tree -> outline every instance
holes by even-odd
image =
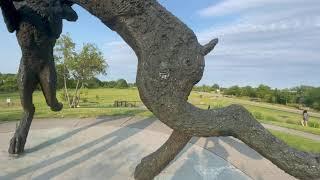
[[[117,79],[116,86],[116,87],[121,89],[128,88],[129,87],[127,81],[124,79],[119,79],[118,81]]]
[[[226,95],[230,95],[239,96],[241,95],[241,90],[239,86],[233,86],[229,88],[224,90],[224,94]]]
[[[103,81],[103,86],[107,88],[115,88],[117,84],[117,82],[115,81],[105,81],[104,83]]]
[[[0,74],[0,91],[5,92],[14,92],[18,90],[17,79],[17,75],[13,74]]]
[[[210,87],[214,90],[216,90],[220,89],[220,86],[218,84],[215,84]]]
[[[63,85],[67,84],[67,82],[64,71],[65,69],[64,64],[57,64],[56,62],[57,81],[57,89],[64,89],[64,91],[68,91],[66,90],[66,86]],[[65,98],[66,100],[66,97]]]
[[[88,43],[83,45],[83,47],[80,53],[75,55],[77,56],[70,62],[70,66],[69,69],[72,76],[77,82],[73,99],[71,103],[71,107],[75,107],[79,104],[80,96],[80,90],[84,87],[84,83],[89,80],[100,74],[105,75],[106,75],[106,71],[107,65],[101,51],[93,44]]]
[[[252,98],[256,97],[256,93],[255,89],[250,86],[245,86],[247,87],[243,87],[241,91],[241,96],[245,96],[252,97]]]
[[[75,58],[76,54],[75,49],[75,44],[68,33],[65,35],[61,35],[61,36],[58,40],[55,46],[54,53],[55,51],[55,56],[57,71],[57,78],[61,83],[61,79],[63,79],[63,83],[64,91],[65,98],[70,106],[70,99],[69,95],[67,82],[70,77],[69,68],[72,64],[72,62]],[[58,86],[59,88],[59,84],[58,82]]]
[[[268,86],[262,84],[260,85],[259,86],[256,91],[257,97],[262,98],[260,99],[265,99],[266,97],[267,96],[271,94],[271,88]]]
[[[318,88],[312,88],[307,90],[305,94],[304,99],[305,99],[304,102],[306,105],[314,108],[320,110],[320,87]]]
[[[58,68],[58,74],[62,75],[64,83],[64,91],[66,99],[69,104],[69,106],[74,108],[77,107],[80,101],[80,90],[84,87],[85,83],[90,81],[98,75],[106,75],[107,64],[101,52],[96,45],[88,43],[84,45],[79,54],[75,50],[75,44],[72,40],[69,34],[65,35],[62,35],[58,41],[56,46],[55,51],[56,60]],[[67,83],[70,79],[71,77],[76,83],[75,88],[75,92],[71,97],[69,93]]]
[[[103,86],[103,82],[98,79],[99,78],[93,77],[95,78],[92,78],[88,80],[87,80],[85,84],[86,84],[85,86],[90,89],[91,88],[98,88]]]

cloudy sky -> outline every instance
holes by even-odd
[[[273,87],[282,88],[295,86],[303,84],[308,85],[320,86],[320,0],[187,0],[160,0],[159,2],[193,29],[197,35],[200,42],[205,43],[218,36],[220,42],[214,51],[206,57],[206,68],[204,76],[200,84],[210,84],[217,83],[223,86],[239,85],[243,86],[247,85],[256,86],[260,84],[266,84]],[[108,29],[100,22],[79,7],[74,6],[79,15],[79,21],[75,23],[65,22],[64,33],[69,32],[79,48],[85,42],[96,43],[103,52],[109,65],[108,75],[100,78],[106,80],[124,78],[131,82],[135,81],[137,61],[135,54],[123,41],[117,34]],[[16,73],[21,54],[14,35],[8,33],[1,17],[0,24],[0,73]]]

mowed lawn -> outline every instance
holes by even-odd
[[[150,116],[153,114],[144,107],[142,103],[137,103],[137,108],[119,108],[113,107],[113,103],[117,100],[136,101],[140,101],[137,89],[92,89],[88,90],[86,89],[82,91],[81,96],[82,100],[79,108],[69,108],[66,101],[65,103],[62,99],[63,95],[61,90],[57,93],[58,98],[64,105],[63,111],[57,112],[52,112],[46,103],[41,91],[35,91],[33,98],[34,104],[36,109],[35,118],[56,118],[73,117],[77,118],[96,117],[102,116],[125,115],[131,115]],[[0,96],[0,121],[14,121],[19,120],[22,114],[22,108],[20,104],[20,99],[18,93],[2,93]],[[6,103],[6,98],[10,98],[13,103],[14,104],[8,107]]]
[[[145,108],[143,104],[140,101],[138,90],[135,88],[130,89],[84,89],[81,94],[82,99],[79,108],[69,108],[66,102],[63,101],[63,95],[62,91],[58,91],[58,99],[65,104],[62,111],[58,112],[52,112],[45,102],[45,100],[41,91],[36,91],[34,94],[34,104],[36,108],[35,118],[39,119],[44,118],[57,118],[62,119],[67,117],[80,118],[121,115],[130,116],[145,116],[149,117],[153,116],[151,112]],[[313,127],[303,127],[299,124],[301,119],[301,115],[296,113],[279,110],[278,106],[274,106],[266,108],[264,107],[251,105],[247,102],[245,100],[233,98],[226,98],[216,94],[196,92],[192,92],[188,101],[199,107],[206,109],[209,105],[213,108],[225,107],[231,104],[239,104],[243,105],[261,122],[285,127],[298,130],[320,135],[320,118],[315,117],[311,117],[309,124]],[[0,123],[6,121],[15,121],[20,119],[22,114],[22,110],[18,93],[0,93]],[[320,152],[319,142],[295,136],[280,132],[272,131],[272,133],[289,144],[291,146],[301,150],[315,152]],[[113,106],[115,100],[134,101],[138,101],[135,108],[126,107],[118,108]],[[13,104],[8,107],[6,103],[6,98],[10,98]]]
[[[250,101],[237,98],[227,98],[214,94],[205,93],[197,92],[193,92],[189,101],[193,104],[203,108],[207,108],[209,104],[213,108],[224,107],[233,104],[240,104],[250,111],[257,120],[263,123],[275,125],[306,132],[315,134],[320,135],[320,118],[311,116],[308,125],[310,127],[305,127],[301,126],[302,115],[297,113],[289,112],[282,109],[277,105],[268,104],[268,107],[262,107],[263,104],[267,103],[259,103],[261,106],[257,106],[250,104]],[[289,110],[293,108],[287,107]]]
[[[293,135],[279,131],[269,130],[272,134],[288,144],[290,146],[297,149],[304,151],[316,153],[320,153],[320,142],[318,141],[311,140],[303,137]]]

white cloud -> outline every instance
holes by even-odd
[[[135,61],[136,59],[135,53],[134,52],[130,47],[130,46],[126,44],[123,40],[118,40],[120,41],[114,41],[106,43],[104,47],[104,51],[106,52],[106,56],[110,58],[110,61],[112,58],[112,61],[119,63]]]
[[[316,21],[316,25],[319,29],[320,27],[320,16],[318,16]]]
[[[300,11],[310,10],[318,5],[319,6],[318,1],[316,0],[308,0],[304,1],[300,0],[280,0],[282,1],[276,0],[223,0],[221,2],[205,8],[199,11],[200,16],[221,16],[225,15],[238,13],[242,13],[246,11],[257,11],[262,12],[275,11],[281,13],[279,12],[293,11],[302,12]]]
[[[136,73],[137,65],[137,58],[134,52],[123,40],[119,39],[118,41],[114,41],[106,43],[103,48],[103,51],[108,63],[109,67],[109,72],[108,79],[112,79],[114,80],[118,79],[123,78],[127,79],[130,82],[135,82]]]
[[[216,22],[214,26],[203,30],[197,33],[200,43],[207,43],[210,39],[218,37],[221,40],[216,49],[207,58],[207,64],[204,80],[207,76],[212,77],[216,76],[221,77],[220,73],[224,73],[224,77],[232,75],[236,76],[233,81],[226,85],[237,84],[243,84],[247,81],[254,79],[253,76],[260,78],[260,82],[270,79],[267,83],[272,84],[286,86],[285,78],[292,81],[297,78],[296,83],[311,82],[319,85],[320,81],[316,78],[318,72],[314,70],[320,68],[320,46],[318,45],[320,40],[320,19],[319,15],[320,9],[320,1],[316,0],[308,0],[304,1],[298,0],[224,0],[219,3],[198,11],[200,15],[206,18],[210,18],[215,21],[221,21],[221,17],[229,16],[234,17],[232,21],[225,22],[221,25]],[[280,76],[281,78],[271,78],[268,76]],[[203,83],[208,82],[205,79]],[[304,75],[300,73],[304,71]],[[309,80],[313,77],[312,81]]]

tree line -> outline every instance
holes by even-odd
[[[257,87],[245,86],[246,87],[234,86],[227,88],[223,88],[216,84],[210,86],[206,85],[198,86],[193,89],[196,91],[210,92],[214,91],[219,90],[223,95],[241,97],[248,97],[255,101],[261,101],[270,103],[288,105],[293,106],[299,108],[302,106],[310,107],[314,109],[320,110],[320,87],[305,86],[301,86],[290,88],[282,89],[272,88],[266,85],[261,84]]]
[[[17,79],[17,78],[16,74],[4,74],[0,73],[0,92],[14,92],[18,90]]]
[[[258,87],[244,86],[246,87],[234,86],[227,88],[223,88],[216,84],[211,86],[207,85],[195,86],[193,90],[196,91],[207,92],[211,92],[219,90],[223,95],[241,97],[247,97],[252,98],[256,101],[260,101],[277,104],[289,105],[297,107],[302,106],[310,107],[314,109],[320,110],[320,87],[304,86],[300,86],[291,88],[283,89],[272,88],[266,85],[259,85]],[[114,81],[102,81],[95,77],[91,77],[83,82],[83,87],[91,89],[100,88],[114,88],[123,89],[132,87],[136,87],[136,83],[128,83],[125,79],[121,79]],[[0,74],[0,92],[14,92],[18,90],[17,81],[17,74]],[[71,78],[66,78],[66,82],[69,89],[75,89],[77,86],[78,80]],[[61,73],[58,73],[58,89],[64,89],[64,85],[63,76]]]
[[[125,79],[121,79],[108,81],[102,81],[95,77],[88,80],[84,82],[84,87],[89,89],[104,88],[111,88],[124,89],[133,87],[137,87],[135,83],[128,83]],[[0,92],[5,93],[15,92],[18,91],[17,79],[17,75],[15,74],[4,74],[0,73]],[[69,88],[71,89],[75,89],[76,87],[77,81],[74,79],[67,79],[67,83]],[[64,86],[63,81],[59,80],[57,84],[58,89],[63,90]],[[62,76],[58,74],[58,78],[62,80]],[[38,88],[40,91],[40,86]]]

